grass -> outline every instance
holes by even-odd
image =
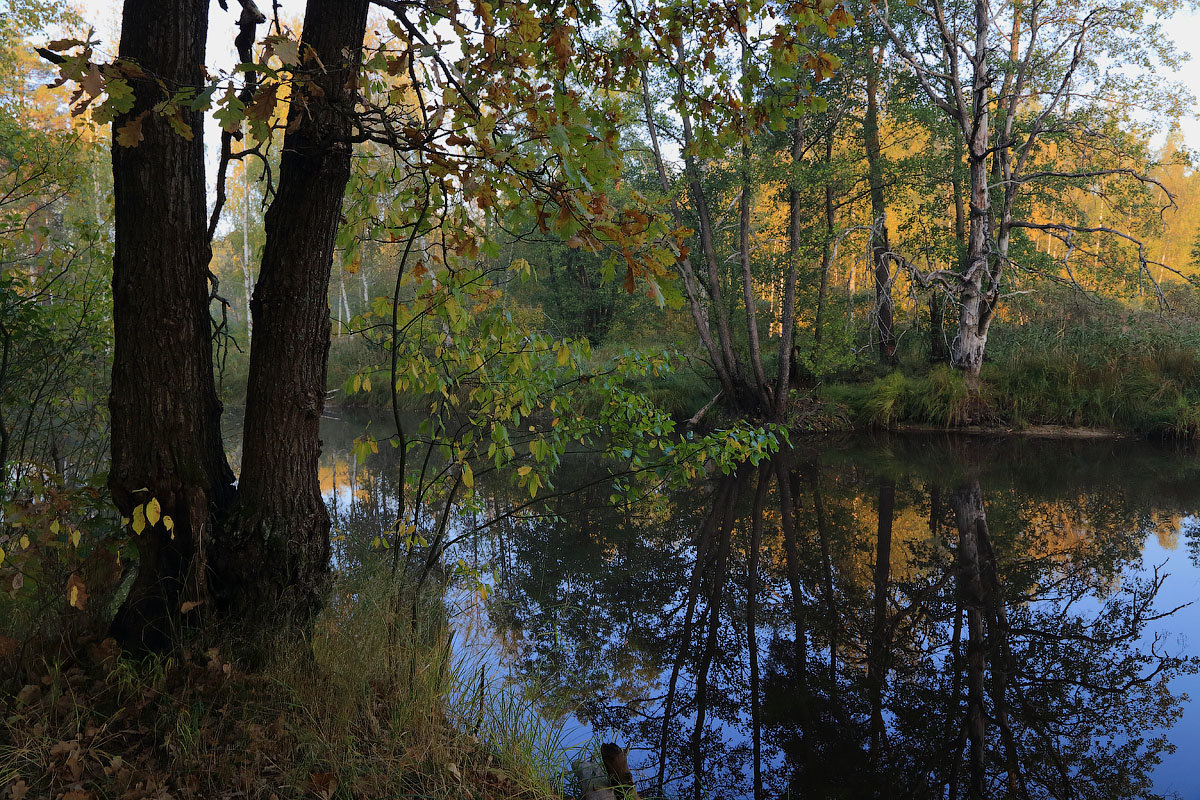
[[[264,670],[249,674],[224,656],[225,648],[194,643],[173,653],[136,659],[122,654],[110,639],[78,643],[72,653],[24,660],[0,689],[0,797],[50,797],[71,800],[172,796],[182,798],[362,798],[367,797],[560,798],[570,758],[561,727],[538,716],[536,699],[506,688],[489,661],[476,654],[456,655],[441,597],[425,598],[414,630],[407,600],[380,577],[341,578],[308,646],[281,647]]]
[[[897,370],[868,384],[833,384],[824,389],[822,396],[849,409],[851,418],[861,424],[884,427],[904,422],[941,425],[947,427],[965,424],[970,420],[972,399],[962,376],[947,366],[939,366],[922,375],[908,375]]]
[[[872,380],[827,385],[820,395],[844,407],[856,424],[883,427],[909,423],[954,427],[969,423],[1018,426],[1053,425],[1110,429],[1157,437],[1200,438],[1200,321],[1194,313],[1162,313],[1112,301],[1098,301],[1067,293],[1042,295],[1009,309],[1008,317],[995,323],[977,397],[972,398],[960,376],[948,367],[914,367],[921,359],[907,358],[903,369]]]

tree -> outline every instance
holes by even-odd
[[[842,6],[805,3],[747,4],[730,9],[653,4],[642,10],[632,3],[622,3],[622,24],[630,35],[635,57],[639,59],[645,122],[663,193],[668,197],[681,227],[684,222],[683,194],[697,231],[699,271],[686,254],[675,264],[699,336],[728,404],[741,411],[779,420],[784,414],[791,364],[798,262],[792,258],[784,278],[781,343],[774,380],[768,378],[760,329],[750,214],[760,173],[754,147],[757,136],[770,126],[783,127],[804,113],[806,104],[820,105],[807,82],[810,73],[817,82],[831,74],[834,59],[810,41],[809,27],[831,30],[850,21]],[[651,85],[652,69],[664,70],[674,112],[680,116],[677,143],[684,159],[679,191],[665,164]],[[736,195],[738,222],[733,241],[723,242],[715,205],[732,199],[721,195],[721,188]],[[740,293],[746,334],[744,355],[739,353],[731,317],[734,291]],[[736,258],[739,269],[726,277],[722,250]],[[768,34],[765,20],[778,14],[789,20]],[[712,174],[722,169],[733,171],[717,189]],[[792,124],[794,150],[804,151],[796,124]],[[722,156],[736,146],[738,154],[736,168]],[[771,92],[771,78],[790,88],[789,92]]]
[[[208,4],[180,3],[165,7],[128,0],[117,63],[102,66],[90,63],[90,42],[59,42],[56,50],[83,44],[80,57],[59,60],[64,78],[80,81],[83,108],[105,90],[102,118],[112,118],[116,248],[114,258],[114,362],[110,406],[113,414],[112,463],[109,481],[118,508],[131,519],[139,554],[138,576],[112,627],[125,644],[160,647],[170,641],[180,615],[203,604],[241,628],[259,628],[281,621],[301,627],[315,613],[328,563],[328,523],[316,478],[329,323],[326,300],[333,249],[350,162],[352,125],[368,3],[310,2],[300,43],[275,38],[284,66],[294,69],[289,124],[277,188],[269,209],[263,265],[253,304],[259,327],[251,353],[251,379],[241,477],[236,492],[220,434],[221,407],[214,387],[209,305],[217,290],[209,269],[210,241],[224,196],[225,165],[231,156],[227,126],[217,207],[209,224],[204,185],[202,111],[217,87],[206,82],[204,50],[208,27]],[[260,86],[252,64],[242,97],[226,93],[226,111],[251,104],[245,119],[262,124],[271,115],[281,83]],[[245,59],[262,15],[251,0],[244,0],[238,46]],[[241,120],[231,115],[222,124],[240,126]]]
[[[1043,188],[1057,191],[1085,187],[1100,179],[1124,180],[1143,190],[1163,188],[1148,173],[1144,157],[1122,140],[1123,134],[1104,124],[1107,97],[1116,92],[1155,106],[1154,94],[1121,75],[1117,65],[1135,64],[1150,52],[1170,63],[1174,55],[1157,34],[1145,6],[1133,3],[1104,4],[1087,1],[1051,4],[1042,0],[976,0],[972,3],[935,2],[893,15],[887,6],[876,7],[876,18],[924,93],[961,134],[968,170],[969,216],[964,259],[959,269],[922,274],[905,258],[893,255],[923,286],[935,281],[957,295],[959,305],[958,331],[951,348],[951,362],[977,388],[990,328],[1002,296],[1004,281],[1023,266],[1012,246],[1015,236],[1028,231],[1044,231],[1067,245],[1062,269],[1070,276],[1070,255],[1079,248],[1079,239],[1103,235],[1132,245],[1139,270],[1153,283],[1152,263],[1141,242],[1128,232],[1103,224],[1058,218],[1042,221],[1034,217],[1029,195]],[[1076,160],[1067,166],[1054,152],[1071,152]],[[1168,12],[1175,5],[1162,2],[1154,13]]]
[[[166,645],[186,597],[194,602],[207,597],[208,566],[203,555],[214,545],[217,527],[234,498],[234,476],[226,461],[220,430],[220,407],[213,378],[208,263],[210,256],[205,188],[202,114],[189,107],[178,108],[175,118],[151,112],[166,90],[202,86],[209,3],[174,0],[168,3],[128,0],[124,6],[118,70],[133,98],[113,120],[113,163],[115,226],[113,273],[114,352],[110,402],[112,421],[112,462],[108,482],[119,511],[147,528],[137,538],[139,573],[112,626],[124,643],[154,646]]]
[[[303,100],[291,99],[276,192],[267,211],[263,258],[251,305],[256,334],[252,343],[237,504],[213,554],[224,608],[238,619],[249,619],[278,607],[279,615],[304,623],[313,617],[320,604],[329,565],[329,522],[317,478],[320,444],[319,424],[324,405],[331,326],[327,301],[331,268],[344,194],[350,176],[353,127],[369,1],[310,0],[298,49],[312,82],[292,87],[303,92]]]
[[[571,64],[570,28],[556,13],[518,4],[481,17],[476,31],[451,15],[462,49],[453,69],[429,38],[446,17],[436,8],[412,23],[404,6],[387,2],[390,37],[363,53],[368,4],[310,0],[299,42],[277,27],[252,61],[255,29],[265,18],[251,0],[243,0],[236,45],[243,62],[233,73],[208,78],[203,66],[208,10],[180,4],[151,14],[144,3],[130,1],[118,60],[111,64],[92,63],[93,42],[63,39],[45,53],[77,87],[76,112],[94,105],[97,120],[113,120],[113,168],[117,184],[113,470],[109,484],[138,541],[141,570],[114,628],[126,644],[159,646],[169,641],[181,616],[198,608],[252,634],[278,622],[284,630],[301,631],[318,608],[329,559],[328,518],[320,496],[316,472],[330,326],[326,301],[334,247],[355,254],[365,236],[406,243],[396,279],[399,292],[409,251],[419,236],[434,238],[441,266],[438,296],[456,300],[457,278],[489,244],[481,236],[488,219],[555,230],[572,247],[607,252],[605,270],[623,261],[627,290],[644,278],[661,302],[662,252],[678,252],[677,237],[650,208],[618,208],[604,190],[620,171],[610,107],[583,105],[580,92],[561,86]],[[270,175],[263,261],[252,304],[254,326],[241,473],[237,489],[220,444],[220,405],[213,386],[208,303],[220,299],[208,265],[211,240],[222,210],[227,164],[249,158],[260,158]],[[201,112],[212,107],[224,131],[216,206],[205,224]],[[354,145],[381,148],[395,166],[355,175]],[[266,147],[276,129],[286,129],[275,184]],[[392,385],[397,383],[398,296],[393,308]],[[285,95],[290,102],[287,122],[276,122],[274,110]],[[383,215],[375,201],[385,185],[392,196]],[[251,135],[235,153],[232,142],[245,125]],[[397,444],[408,449],[398,422]],[[165,251],[170,267],[157,273]]]

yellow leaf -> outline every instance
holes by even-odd
[[[70,529],[69,539],[72,546],[78,548],[81,538],[81,532],[77,529]]]
[[[473,472],[469,464],[464,463],[462,467],[462,481],[467,488],[473,487],[474,479]]]
[[[20,538],[20,544],[22,549],[28,549],[30,546],[30,541],[27,535],[22,535]]]
[[[80,610],[84,610],[88,598],[85,585],[82,579],[76,573],[72,573],[68,579],[67,586],[67,598],[70,606]]]
[[[557,366],[565,366],[569,361],[570,357],[570,353],[569,349],[565,343],[563,343],[558,350],[557,355]]]
[[[145,529],[146,525],[145,505],[139,505],[134,509],[132,527],[134,533],[139,534]]]
[[[4,547],[0,547],[0,565],[2,565],[4,561],[5,557],[5,552],[3,548]]]
[[[526,476],[531,472],[532,468],[531,466],[523,466],[519,467],[517,471],[519,476]]]
[[[60,524],[57,520],[53,520],[50,526],[50,531],[52,535],[57,535],[61,529]]]
[[[161,516],[161,502],[156,498],[152,498],[146,505],[146,509],[145,513],[147,522],[152,526],[157,524]]]

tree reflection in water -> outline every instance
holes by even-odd
[[[549,713],[573,711],[602,735],[627,742],[645,794],[675,797],[1116,798],[1155,796],[1150,777],[1183,705],[1170,681],[1195,669],[1184,648],[1163,634],[1175,620],[1155,600],[1166,576],[1141,559],[1147,535],[1176,536],[1183,516],[1200,506],[1192,454],[1120,443],[961,440],[928,437],[812,444],[702,487],[612,509],[604,484],[552,500],[535,515],[511,517],[487,529],[483,545],[498,572],[490,612],[519,674],[553,688]],[[583,463],[571,478],[585,485],[599,466]],[[492,507],[503,507],[505,490],[495,489]]]

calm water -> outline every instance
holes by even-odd
[[[492,586],[489,599],[460,611],[475,640],[491,642],[494,663],[540,702],[543,716],[565,719],[571,741],[614,740],[628,746],[643,795],[705,798],[966,797],[981,788],[985,796],[1115,798],[1161,795],[1200,799],[1200,712],[1189,708],[1186,693],[1200,691],[1191,656],[1199,655],[1200,571],[1200,459],[1188,448],[1124,441],[1055,441],[939,436],[806,438],[774,461],[680,491],[661,491],[612,506],[603,463],[581,456],[557,477],[558,494],[534,506],[509,485],[478,480],[479,504],[450,513],[453,554],[482,569]],[[327,424],[323,482],[340,533],[339,564],[370,558],[370,539],[393,520],[395,469],[390,447],[359,464],[350,445],[364,423],[345,419]],[[440,515],[442,498],[433,498],[422,517],[430,526]]]

